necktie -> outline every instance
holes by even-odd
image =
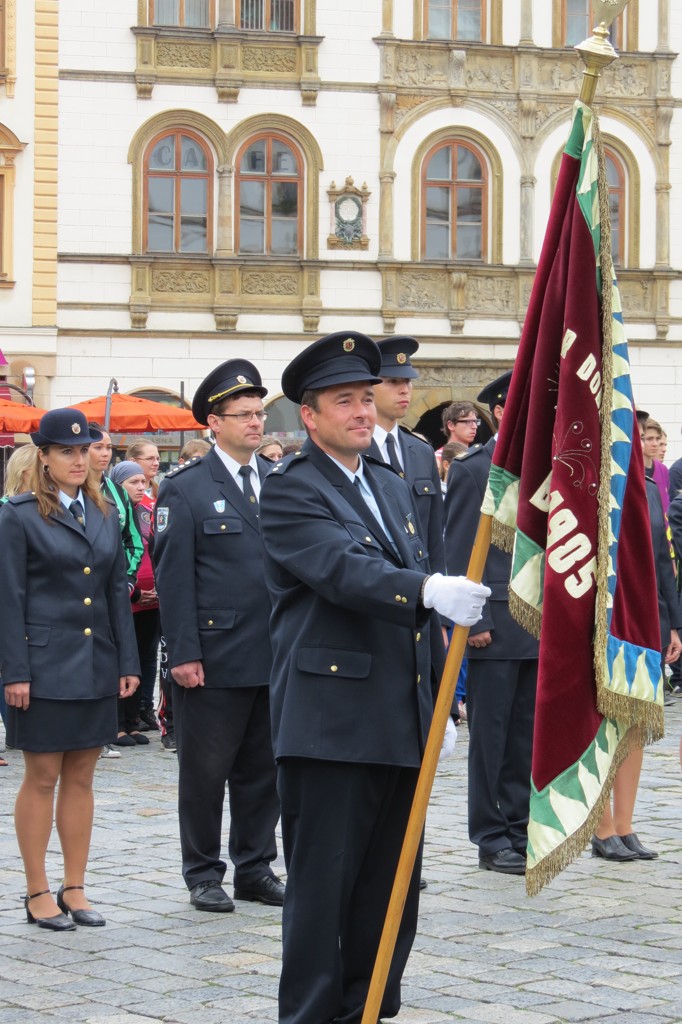
[[[242,478],[243,484],[243,492],[246,500],[257,507],[258,504],[256,496],[251,483],[251,474],[252,470],[251,466],[247,465],[239,468],[239,474]]]
[[[82,504],[78,499],[74,499],[69,506],[69,510],[81,527],[84,527],[84,510]]]
[[[397,454],[395,437],[391,433],[387,433],[386,438],[386,446],[389,458],[390,465],[400,476],[404,478],[404,473],[398,458]]]

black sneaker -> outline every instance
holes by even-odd
[[[161,741],[162,749],[167,752],[176,752],[176,744],[175,739],[173,733],[168,732],[161,737]]]
[[[143,732],[150,731],[157,731],[159,728],[155,713],[152,706],[142,707],[139,714],[139,720],[138,729]]]

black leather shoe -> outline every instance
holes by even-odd
[[[285,887],[280,880],[269,875],[265,875],[255,882],[243,887],[235,887],[234,894],[234,899],[252,902],[259,902],[271,906],[282,906],[284,901]]]
[[[599,857],[611,861],[623,862],[638,859],[638,854],[630,849],[623,843],[622,838],[615,834],[604,839],[593,836],[591,841],[593,857]]]
[[[506,874],[523,875],[526,873],[526,859],[519,853],[511,848],[504,848],[492,854],[483,856],[479,855],[479,868]]]
[[[423,891],[424,890],[426,889],[428,884],[426,880],[422,877],[420,880],[419,885],[419,889]]]
[[[190,891],[190,902],[197,910],[220,913],[226,913],[234,911],[234,904],[217,880],[198,882]]]
[[[104,926],[106,922],[103,916],[96,911],[89,909],[83,909],[71,910],[66,903],[63,897],[64,892],[75,890],[83,890],[84,886],[71,886],[65,887],[61,885],[55,898],[60,909],[66,915],[70,914],[75,924],[83,926],[96,927]]]
[[[619,837],[624,846],[629,850],[635,853],[639,859],[650,860],[658,859],[659,854],[643,846],[639,840],[636,833],[630,833]]]
[[[54,931],[59,931],[76,930],[76,925],[69,920],[68,916],[63,913],[58,914],[48,918],[35,918],[28,907],[29,902],[39,896],[47,894],[51,890],[45,890],[40,892],[28,895],[24,899],[24,904],[28,923],[36,924],[38,927]]]

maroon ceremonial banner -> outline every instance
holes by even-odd
[[[662,691],[656,587],[642,459],[630,382],[628,355],[618,292],[610,256],[608,194],[595,116],[578,100],[562,164],[497,445],[483,511],[493,516],[493,541],[514,553],[509,605],[516,618],[540,640],[526,888],[533,894],[582,851],[601,817],[615,772],[633,745],[662,736]]]

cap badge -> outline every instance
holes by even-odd
[[[407,358],[406,354],[401,352],[397,354],[396,359],[398,363],[402,365],[406,363]]]
[[[238,383],[243,384],[249,383],[248,382],[245,376],[240,375],[236,378]]]
[[[343,343],[343,350],[348,353],[353,351],[355,347],[355,342],[352,338],[347,338]]]
[[[80,424],[76,422],[71,425],[71,427],[72,433],[77,435],[81,433],[81,428]]]

